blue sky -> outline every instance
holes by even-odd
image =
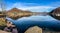
[[[53,9],[55,9],[55,8],[60,6],[60,0],[4,0],[4,1],[7,6],[6,5],[7,10],[8,10],[15,7],[20,9],[33,11],[34,12],[40,12],[38,11],[43,12],[49,12]]]
[[[9,10],[15,7],[19,9],[22,9],[22,10],[29,10],[33,12],[50,12],[52,10],[55,9],[55,8],[60,7],[60,0],[4,0],[5,5],[6,4],[6,10]],[[42,19],[42,20],[50,20],[49,18],[51,18],[52,20],[56,20],[54,19],[49,16],[49,17],[46,17],[45,19],[43,17],[40,17],[40,21]],[[32,18],[35,20],[35,18],[37,18],[37,17]],[[48,19],[46,19],[46,18],[48,18]],[[28,18],[29,19],[29,18]],[[43,18],[43,19],[42,18]]]

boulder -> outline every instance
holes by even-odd
[[[24,32],[26,33],[42,33],[42,28],[41,28],[37,26],[33,26],[35,27],[31,27]]]

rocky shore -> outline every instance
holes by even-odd
[[[1,30],[0,30],[0,33],[10,33],[12,32],[8,32]]]

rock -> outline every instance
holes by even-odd
[[[54,18],[58,20],[60,20],[60,7],[59,7],[55,9],[50,12],[50,15]]]
[[[40,27],[36,26],[32,27],[31,27],[24,32],[26,33],[42,33],[42,29]]]

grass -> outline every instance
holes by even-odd
[[[0,26],[6,26],[6,23],[4,18],[0,18]]]

